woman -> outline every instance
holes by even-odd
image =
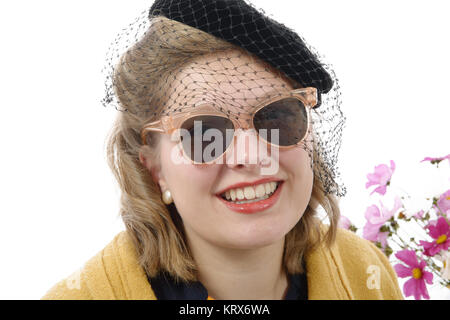
[[[386,257],[372,244],[347,231],[337,229],[339,210],[336,195],[342,195],[342,188],[337,184],[331,146],[335,146],[342,119],[338,106],[327,107],[320,97],[333,87],[332,77],[295,33],[265,16],[242,1],[172,1],[155,1],[150,11],[151,25],[146,33],[122,55],[110,78],[115,95],[106,97],[107,104],[116,101],[121,110],[109,140],[108,160],[122,190],[121,211],[126,229],[78,272],[57,284],[45,295],[44,299],[402,299],[396,277]],[[327,213],[329,225],[322,224],[318,216],[319,205]]]

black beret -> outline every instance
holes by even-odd
[[[169,19],[177,21],[203,31],[234,44],[259,57],[305,87],[314,87],[318,89],[320,98],[320,93],[326,93],[333,87],[333,80],[317,58],[307,47],[298,34],[283,25],[266,16],[242,0],[155,0],[149,12],[149,17],[158,16],[164,16]]]

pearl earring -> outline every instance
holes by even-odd
[[[170,190],[165,190],[162,195],[162,198],[163,202],[167,205],[171,204],[173,201],[173,200]]]

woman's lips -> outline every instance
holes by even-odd
[[[217,198],[221,201],[231,210],[239,213],[243,213],[247,214],[259,212],[263,211],[273,206],[277,201],[280,196],[281,191],[284,183],[280,181],[278,186],[274,193],[270,197],[266,199],[255,202],[238,204],[224,199],[220,196],[216,195]]]

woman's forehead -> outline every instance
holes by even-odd
[[[174,77],[168,93],[168,99],[165,109],[165,113],[190,111],[194,106],[207,103],[227,114],[237,114],[250,111],[256,104],[279,92],[284,92],[292,89],[290,81],[277,70],[261,60],[238,50],[229,50],[209,54],[196,58],[181,68]]]

